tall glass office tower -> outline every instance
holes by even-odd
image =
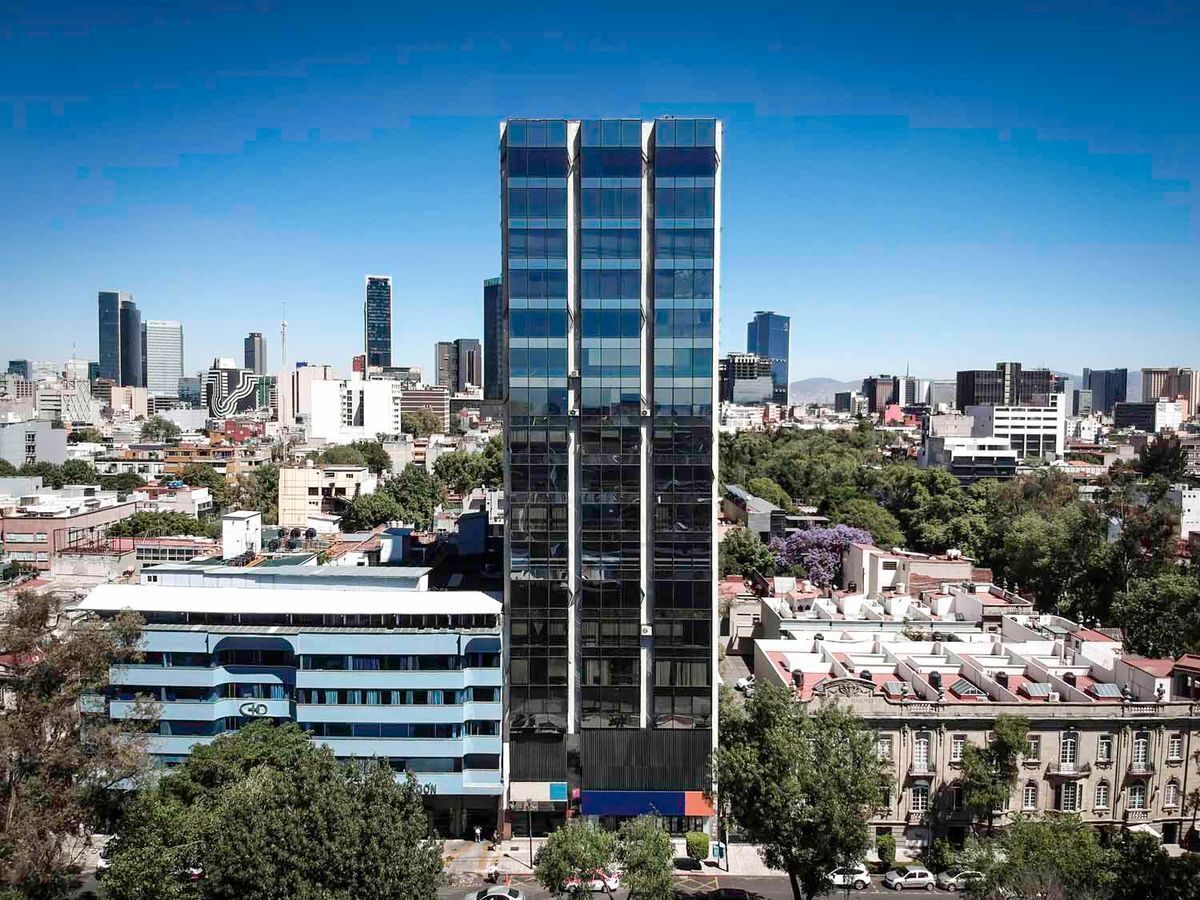
[[[158,397],[178,397],[180,380],[184,373],[184,342],[182,324],[176,321],[164,321],[148,320],[142,324],[146,374],[146,386],[151,395]]]
[[[501,400],[504,395],[504,378],[505,364],[503,344],[504,317],[501,278],[486,279],[483,284],[484,308],[483,377],[484,398],[490,400]]]
[[[391,366],[392,322],[392,280],[390,276],[375,276],[367,275],[365,283],[364,325],[364,350],[367,366]]]
[[[551,828],[576,801],[578,813],[614,826],[621,818],[656,810],[678,831],[703,826],[711,811],[703,796],[715,734],[715,565],[714,419],[715,321],[718,294],[721,125],[712,119],[598,120],[512,120],[501,125],[502,287],[508,354],[506,437],[507,554],[508,821],[515,830]]]
[[[787,404],[789,396],[789,361],[790,317],[767,311],[758,311],[748,325],[747,352],[772,361],[772,380],[774,391],[773,402]]]

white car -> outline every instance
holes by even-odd
[[[471,891],[464,895],[464,900],[523,900],[524,894],[519,889],[496,885],[479,891]]]
[[[756,677],[753,673],[736,680],[734,689],[745,692],[752,691],[756,681]]]
[[[607,891],[611,892],[620,889],[620,878],[618,872],[605,872],[597,871],[590,880],[580,881],[573,879],[567,883],[567,889],[572,893],[597,892]]]
[[[857,890],[863,890],[872,885],[871,875],[865,865],[859,863],[839,868],[830,873],[828,877],[832,885],[839,888],[852,887]]]
[[[899,890],[923,889],[929,891],[935,890],[935,877],[926,867],[918,865],[909,865],[891,870],[884,877],[884,883],[886,887]]]

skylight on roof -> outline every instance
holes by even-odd
[[[1022,685],[1020,690],[1030,697],[1048,697],[1051,692],[1051,685],[1046,683],[1029,682]]]
[[[1122,693],[1120,687],[1112,683],[1096,683],[1091,685],[1089,689],[1092,694],[1099,698],[1122,698]]]
[[[902,696],[905,692],[906,685],[902,682],[898,681],[888,681],[883,684],[882,688],[885,694],[893,696]]]
[[[950,688],[951,692],[959,696],[964,697],[968,696],[975,697],[983,697],[987,695],[977,687],[964,678],[960,678]]]

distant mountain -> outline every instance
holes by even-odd
[[[844,382],[824,377],[814,377],[791,382],[789,386],[790,401],[794,404],[817,403],[832,403],[836,392],[861,390],[862,379]]]

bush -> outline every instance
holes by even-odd
[[[926,851],[924,861],[927,868],[934,873],[943,871],[954,864],[954,849],[948,840],[944,838],[935,839]]]
[[[707,834],[700,832],[689,832],[685,834],[686,853],[688,857],[697,861],[706,859],[709,854],[709,838]]]
[[[876,851],[882,865],[885,869],[889,869],[895,864],[896,844],[896,839],[891,833],[876,836]]]

